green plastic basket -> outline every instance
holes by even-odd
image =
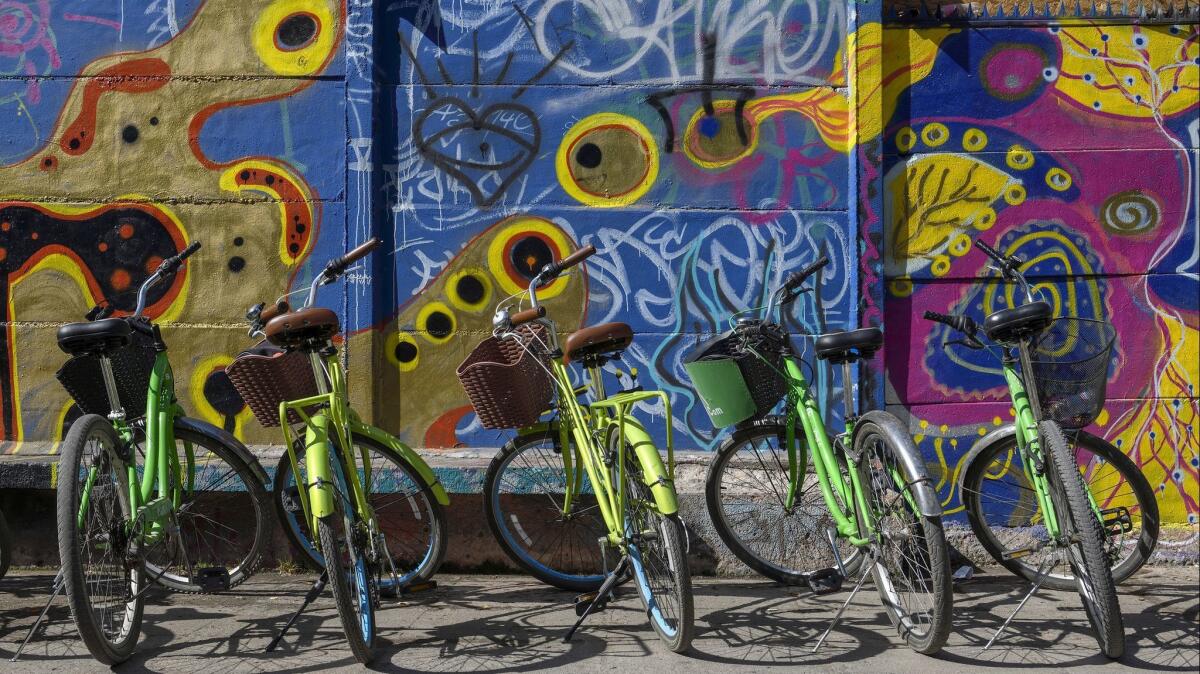
[[[727,427],[749,418],[755,415],[757,407],[740,371],[737,361],[727,357],[710,356],[708,358],[685,363],[685,368],[701,401],[715,428]]]

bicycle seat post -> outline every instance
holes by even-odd
[[[843,375],[843,394],[844,416],[847,421],[858,417],[857,410],[855,406],[852,391],[852,372],[850,359],[846,359],[841,363]]]

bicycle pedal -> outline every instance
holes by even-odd
[[[1102,525],[1108,534],[1113,536],[1131,532],[1133,529],[1133,524],[1131,515],[1126,507],[1119,506],[1113,508],[1105,509],[1100,511]]]
[[[816,595],[824,595],[839,592],[842,588],[844,580],[844,576],[835,568],[830,567],[812,572],[805,577],[806,582],[810,590]]]
[[[398,593],[402,596],[430,592],[437,589],[438,585],[437,580],[431,580],[415,582],[401,587]]]
[[[229,590],[231,583],[229,574],[227,569],[223,567],[204,567],[197,569],[196,575],[193,579],[203,592],[221,592]]]
[[[1013,550],[1008,550],[1001,553],[1001,557],[1002,561],[1010,561],[1023,558],[1039,550],[1043,546],[1029,546],[1024,548],[1020,548]]]
[[[596,600],[598,592],[591,592],[576,596],[574,600],[574,607],[577,616],[583,616],[588,609]],[[591,608],[591,613],[601,612],[605,610],[609,600],[606,598]]]
[[[284,489],[281,500],[283,507],[286,512],[295,514],[302,512],[302,507],[300,502],[298,489],[294,486]]]

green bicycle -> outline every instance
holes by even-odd
[[[972,461],[970,485],[983,485],[980,470],[987,470],[997,479],[1009,470],[1024,472],[1023,479],[1012,492],[1031,490],[1032,494],[1011,493],[1007,502],[1010,510],[1027,497],[1036,501],[1038,530],[1045,529],[1033,542],[1017,545],[1001,554],[1009,562],[1033,555],[1042,556],[1029,592],[984,648],[990,647],[1037,589],[1047,582],[1054,567],[1065,559],[1087,615],[1102,651],[1110,658],[1118,658],[1124,653],[1124,632],[1112,566],[1121,549],[1112,549],[1112,540],[1131,530],[1133,524],[1127,510],[1101,510],[1084,479],[1063,427],[1077,428],[1088,425],[1103,408],[1114,330],[1109,323],[1073,318],[1054,319],[1051,305],[1036,298],[1020,269],[1024,261],[1014,256],[1005,256],[979,240],[974,243],[995,262],[1005,281],[1019,285],[1025,296],[1025,303],[992,313],[983,320],[983,335],[1001,346],[1003,373],[1016,414],[1015,435],[1018,452],[998,464],[991,456]],[[964,335],[959,343],[974,350],[987,348],[977,337],[981,327],[966,315],[944,315],[928,311],[923,316]],[[964,505],[981,540],[994,535],[998,528],[979,520],[993,511],[996,501],[980,504],[981,487],[963,490]],[[1157,531],[1157,511],[1143,510]],[[1123,575],[1141,565],[1117,563]]]
[[[67,324],[57,331],[58,346],[72,356],[56,375],[84,414],[73,422],[63,442],[57,469],[57,518],[61,587],[66,592],[76,627],[90,654],[109,666],[125,661],[133,653],[140,633],[146,591],[154,582],[177,591],[204,593],[226,590],[241,583],[255,571],[272,530],[264,471],[245,447],[226,431],[185,416],[174,395],[174,377],[159,327],[143,316],[150,290],[176,274],[184,261],[200,247],[198,241],[162,263],[139,289],[136,309],[130,317],[112,318],[112,304],[94,307],[85,322]]]
[[[594,592],[576,598],[577,621],[563,639],[569,640],[589,614],[605,607],[616,584],[631,575],[653,629],[673,653],[689,649],[693,630],[693,598],[687,559],[687,536],[676,501],[669,398],[664,393],[633,388],[610,395],[606,391],[601,368],[617,360],[634,339],[630,325],[611,323],[576,330],[560,347],[555,324],[538,302],[537,291],[596,252],[588,245],[559,262],[550,262],[528,285],[529,310],[509,313],[526,293],[518,293],[500,302],[493,319],[493,337],[480,344],[457,371],[483,425],[488,428],[518,428],[518,438],[491,462],[484,486],[485,513],[500,545],[515,562],[550,584]],[[665,417],[667,464],[642,423],[630,414],[635,404],[652,401],[661,404]],[[575,388],[567,366],[575,361],[582,365],[588,376],[586,387]],[[557,400],[551,421],[538,422],[554,396]],[[612,570],[607,569],[607,555],[613,551],[620,557]],[[596,563],[566,564],[576,554]],[[583,393],[590,393],[591,403],[579,402]]]
[[[324,569],[297,612],[267,647],[268,653],[277,646],[300,614],[329,585],[354,658],[365,665],[373,659],[377,628],[375,616],[381,594],[396,593],[432,575],[444,556],[447,532],[443,508],[450,500],[428,465],[413,450],[382,430],[364,423],[349,404],[346,375],[333,340],[341,328],[335,312],[314,305],[318,288],[339,279],[351,264],[365,257],[382,243],[374,238],[342,257],[332,260],[312,282],[305,305],[294,311],[284,299],[265,310],[258,304],[249,314],[252,335],[261,332],[276,349],[242,354],[225,371],[263,426],[282,426],[286,453],[276,477],[275,495],[288,533],[310,559]]]
[[[937,653],[945,643],[951,626],[951,579],[940,505],[920,455],[899,419],[881,410],[855,415],[852,390],[852,364],[869,358],[882,347],[882,333],[875,327],[822,335],[815,340],[816,356],[842,368],[845,430],[831,441],[819,408],[785,330],[775,317],[776,309],[789,305],[805,291],[804,282],[829,262],[825,257],[789,277],[772,296],[760,319],[750,316],[762,308],[745,310],[731,318],[731,330],[701,345],[685,359],[685,367],[715,427],[736,427],[709,467],[706,483],[707,508],[720,538],[744,563],[770,577],[788,584],[806,583],[817,595],[840,591],[844,579],[864,567],[856,586],[814,648],[821,646],[870,572],[891,622],[913,650],[926,654]],[[817,532],[823,532],[837,566],[802,572],[801,568],[816,561]],[[786,394],[785,417],[769,415]]]

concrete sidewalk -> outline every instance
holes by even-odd
[[[560,638],[574,619],[570,596],[520,576],[443,575],[436,591],[388,604],[378,615],[383,630],[376,668],[387,671],[558,672],[637,671],[641,674],[753,671],[955,672],[988,669],[1103,671],[1144,670],[1195,672],[1200,664],[1200,600],[1196,567],[1146,570],[1122,587],[1121,598],[1127,633],[1127,656],[1118,664],[1100,656],[1076,594],[1044,591],[1029,603],[1001,642],[986,654],[979,649],[1023,594],[1025,586],[1010,576],[992,573],[968,582],[955,594],[955,631],[939,660],[911,653],[895,635],[870,584],[855,599],[845,619],[817,654],[810,650],[846,594],[814,597],[764,581],[703,578],[696,581],[696,637],[691,653],[680,657],[664,650],[645,621],[633,588],[624,588],[620,600],[590,620],[572,643],[563,644]],[[327,593],[303,618],[277,653],[263,654],[267,642],[299,603],[312,578],[264,573],[230,594],[204,597],[158,593],[149,600],[139,651],[120,672],[304,672],[332,668],[356,669]],[[64,600],[58,599],[51,612],[52,622],[16,665],[7,662],[42,606],[52,573],[21,572],[0,581],[0,654],[3,672],[101,671],[77,639]]]

